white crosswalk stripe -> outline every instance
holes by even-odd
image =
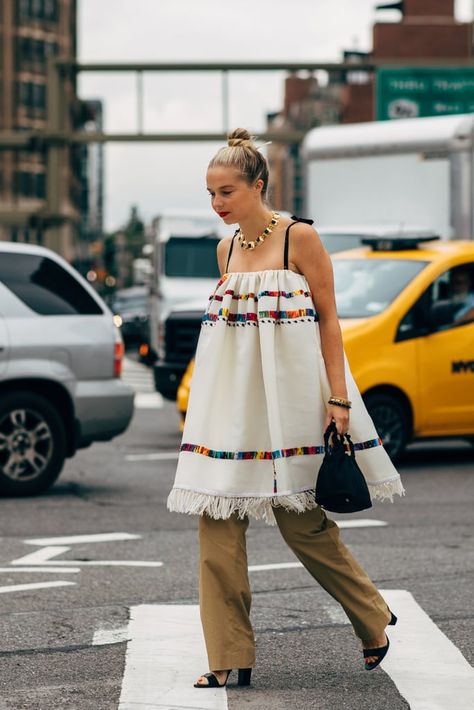
[[[155,389],[152,371],[144,365],[126,356],[123,362],[123,370],[122,377],[123,381],[131,386],[135,392],[135,408],[140,409],[154,409],[163,407],[163,398]]]
[[[200,691],[193,688],[193,682],[208,666],[197,605],[139,605],[131,608],[128,627],[96,634],[94,644],[105,644],[128,639],[124,677],[118,710],[131,710],[137,707],[180,710],[226,710],[228,706],[226,689]],[[390,652],[380,666],[390,677],[411,710],[466,710],[474,707],[474,670],[457,648],[443,633],[418,604],[408,590],[380,590],[398,617],[398,624],[387,631],[390,641]],[[328,602],[324,610],[334,624],[349,623],[341,609],[333,602]]]
[[[198,606],[190,605],[139,605],[131,608],[127,635],[130,640],[127,646],[125,670],[118,710],[133,710],[140,707],[152,709],[173,710],[197,709],[202,710],[224,710],[228,709],[226,689],[212,689],[200,690],[193,687],[196,678],[206,671],[208,664],[203,640]]]
[[[390,650],[381,666],[396,685],[400,693],[406,700],[411,710],[466,710],[474,707],[474,669],[457,648],[445,635],[417,603],[411,594],[405,590],[381,590],[382,594],[391,608],[398,617],[397,625],[386,632],[390,639]]]

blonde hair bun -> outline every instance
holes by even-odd
[[[249,132],[245,129],[241,128],[237,128],[228,135],[228,147],[234,147],[255,148],[252,138]]]
[[[256,146],[250,133],[246,129],[238,128],[228,134],[228,144],[219,149],[209,163],[208,169],[213,167],[220,166],[237,170],[241,177],[250,185],[254,185],[258,180],[262,180],[261,197],[265,200],[269,180],[268,165],[265,157]]]

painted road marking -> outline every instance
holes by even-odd
[[[350,519],[348,520],[335,520],[335,521],[340,529],[362,528],[371,527],[383,527],[389,524],[385,521],[374,519]]]
[[[89,560],[85,561],[83,560],[76,559],[72,560],[52,560],[48,563],[51,565],[62,566],[76,565],[81,567],[86,566],[113,566],[136,567],[144,567],[155,568],[163,566],[163,562],[157,561],[144,561],[122,560]]]
[[[94,632],[93,641],[93,645],[107,645],[129,641],[128,629],[127,625],[122,627],[120,627],[105,629],[99,629]]]
[[[164,400],[161,394],[156,391],[153,376],[151,370],[142,364],[135,361],[130,358],[126,357],[123,362],[123,380],[133,388],[135,392],[134,405],[136,409],[157,409],[162,408],[164,404]]]
[[[289,562],[285,563],[266,564],[258,565],[252,565],[248,566],[248,572],[262,571],[282,569],[288,569],[302,567],[304,566],[299,562]]]
[[[399,619],[397,625],[388,629],[390,641],[390,651],[381,665],[383,669],[391,678],[400,693],[406,700],[411,710],[466,710],[474,707],[474,670],[459,650],[443,633],[418,604],[407,590],[380,590],[390,607]]]
[[[134,454],[126,455],[125,458],[128,461],[145,461],[168,460],[174,460],[178,459],[179,453],[177,450],[172,452],[159,452],[147,454]]]
[[[163,397],[159,393],[155,392],[136,392],[134,400],[134,404],[135,408],[140,409],[158,409],[163,407]]]
[[[82,560],[78,559],[68,560],[57,560],[51,559],[72,549],[68,546],[47,546],[27,555],[16,559],[11,562],[12,565],[43,565],[46,561],[48,565],[81,567],[86,566],[115,566],[138,567],[160,567],[164,564],[159,561],[114,560]]]
[[[70,550],[70,546],[48,546],[16,559],[11,562],[12,565],[40,565],[50,561],[51,558]]]
[[[49,567],[0,567],[0,573],[8,572],[9,573],[15,572],[32,573],[45,572],[62,573],[60,574],[69,573],[79,573],[81,570],[78,568],[70,568],[61,570]]]
[[[107,632],[98,632],[97,643],[113,643],[128,637],[125,670],[118,710],[133,710],[138,707],[147,707],[159,710],[180,709],[221,710],[228,707],[225,689],[208,690],[197,698],[192,683],[208,667],[202,635],[198,606],[166,605],[142,605],[131,608],[129,624],[125,634],[121,628]],[[381,590],[382,594],[398,617],[397,626],[387,628],[391,643],[389,653],[381,665],[406,701],[411,710],[466,710],[474,707],[474,671],[457,647],[446,637],[406,590]],[[325,608],[334,624],[349,623],[341,608],[329,605]]]
[[[139,707],[166,710],[175,709],[224,710],[228,709],[226,689],[196,689],[192,686],[198,676],[207,671],[208,665],[203,639],[198,606],[184,605],[140,605],[131,608],[128,629],[130,640],[127,645],[125,668],[118,710],[135,710]]]
[[[132,534],[123,532],[117,532],[115,533],[106,533],[68,536],[44,538],[36,538],[24,540],[26,544],[43,546],[48,545],[66,545],[88,543],[126,540],[141,539],[141,535]]]
[[[26,591],[30,590],[39,589],[58,587],[71,586],[76,584],[75,582],[63,581],[52,581],[54,582],[35,583],[12,585],[4,586],[0,586],[0,593],[4,593]]]
[[[109,533],[55,537],[57,538],[38,538],[25,540],[25,544],[33,544],[37,545],[46,543],[46,546],[13,561],[10,563],[15,566],[36,565],[42,565],[46,563],[51,566],[70,566],[74,567],[97,566],[153,567],[154,568],[163,566],[163,562],[157,561],[127,560],[86,560],[82,559],[62,560],[51,559],[67,552],[72,548],[68,545],[54,544],[47,544],[53,542],[59,543],[67,541],[71,544],[97,543],[97,542],[141,539],[140,535],[118,532],[120,533]]]
[[[380,527],[388,525],[386,521],[371,519],[353,519],[351,520],[336,520],[337,525],[342,529],[373,527]],[[284,563],[278,563],[254,565],[249,565],[248,570],[252,572],[261,571],[284,569],[300,568],[304,566],[299,562],[286,562]]]

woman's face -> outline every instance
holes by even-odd
[[[254,185],[250,185],[236,169],[222,166],[215,166],[207,170],[207,188],[211,198],[211,203],[213,208],[226,224],[235,224],[246,218],[250,214],[261,204],[261,192],[263,185],[263,180],[258,180]]]

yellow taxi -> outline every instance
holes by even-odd
[[[345,348],[354,377],[377,429],[390,456],[396,460],[410,441],[423,438],[446,437],[463,437],[474,443],[474,241],[441,240],[433,235],[417,236],[392,239],[373,237],[362,239],[363,247],[332,254],[335,279],[336,299]],[[185,415],[193,365],[191,360],[178,389],[177,404],[183,423]]]

